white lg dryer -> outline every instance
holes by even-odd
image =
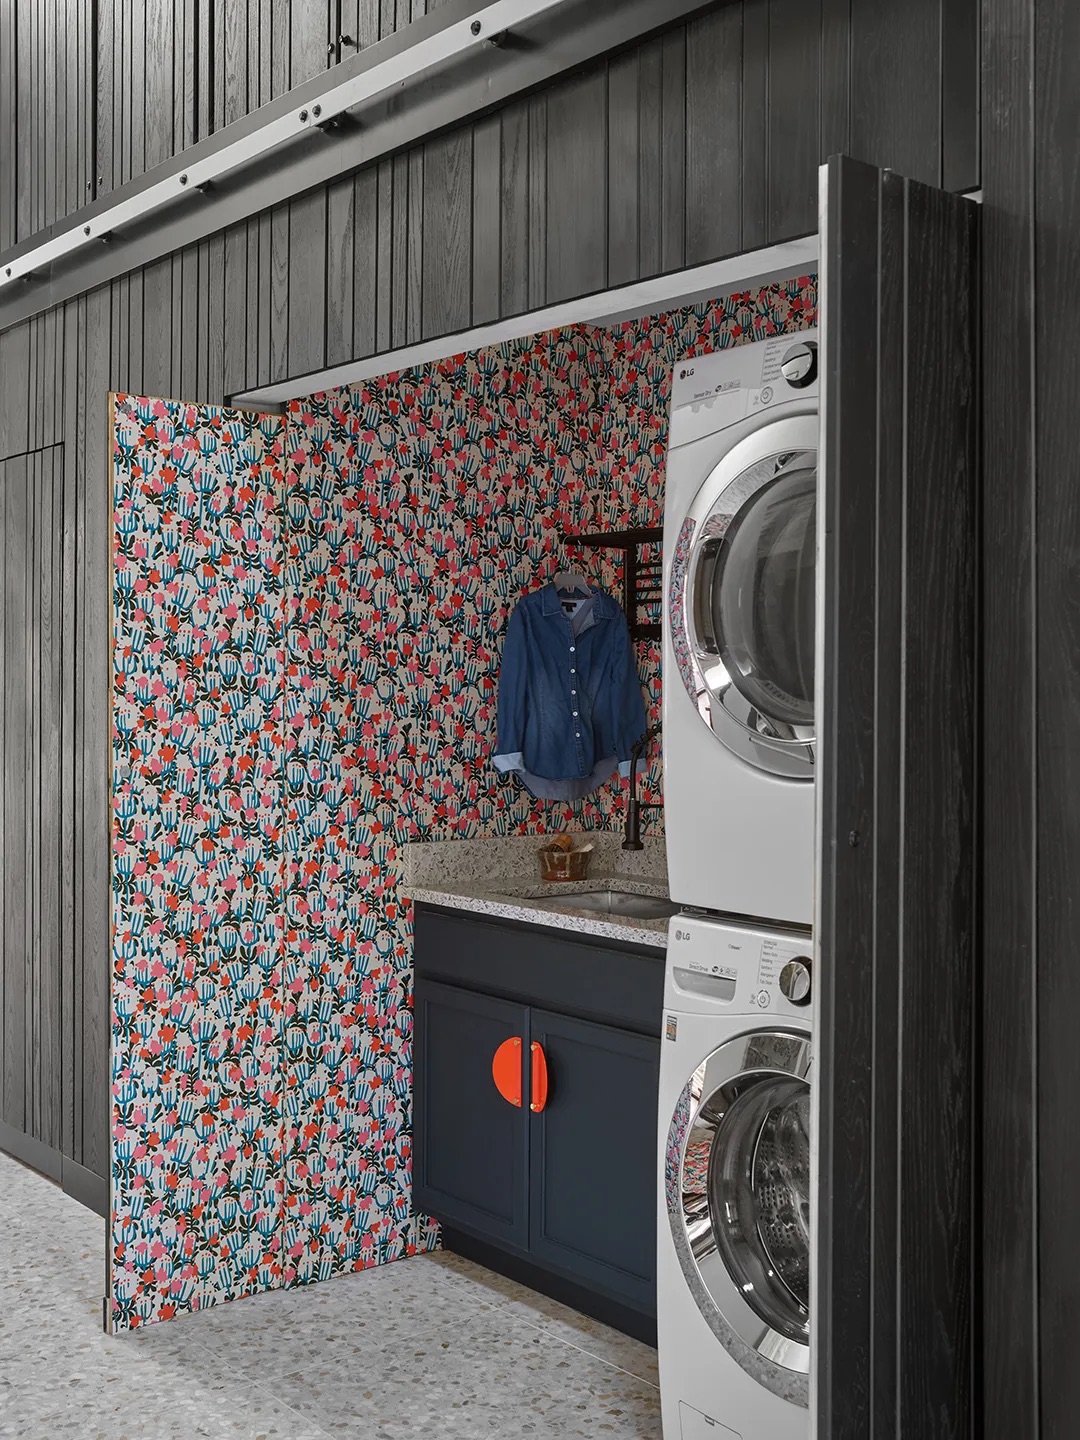
[[[815,330],[723,350],[676,365],[673,379],[664,527],[663,758],[670,895],[681,905],[767,921],[812,923],[814,784],[815,512],[818,447],[818,356]]]
[[[794,931],[769,931],[679,915],[670,921],[659,1092],[658,1343],[664,1440],[806,1440],[810,1433],[808,1403],[809,1348],[811,983],[810,937]]]

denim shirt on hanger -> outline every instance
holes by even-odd
[[[551,584],[524,597],[515,608],[507,630],[500,675],[495,766],[502,772],[516,772],[530,791],[541,799],[577,800],[597,789],[619,767],[624,776],[628,774],[631,748],[647,730],[642,691],[626,619],[619,605],[602,590],[591,586],[588,599],[580,599],[572,616],[565,613],[561,593]]]

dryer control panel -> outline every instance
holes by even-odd
[[[670,919],[668,935],[665,1005],[673,1009],[685,1008],[688,1001],[706,1001],[736,1013],[809,1017],[813,994],[812,940],[809,932],[798,930],[768,930],[740,926],[700,915],[680,914]]]

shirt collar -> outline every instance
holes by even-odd
[[[613,618],[615,612],[615,602],[603,591],[596,587],[589,587],[594,601],[593,613],[596,620]],[[559,594],[553,582],[549,582],[542,592],[541,613],[546,617],[556,615],[563,616]]]

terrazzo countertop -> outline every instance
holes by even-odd
[[[595,845],[589,877],[583,881],[545,883],[540,879],[537,851],[544,837],[494,837],[490,839],[417,843],[406,847],[404,893],[413,900],[655,948],[666,946],[668,918],[640,918],[601,913],[573,906],[573,895],[610,889],[667,899],[666,850],[663,839],[647,838],[641,852],[622,852],[620,833],[590,832],[573,838]]]

